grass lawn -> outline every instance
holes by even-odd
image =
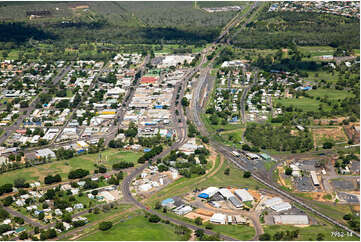
[[[244,225],[214,225],[212,230],[216,232],[218,232],[225,235],[228,235],[234,238],[238,239],[242,241],[250,240],[255,236],[255,232],[253,227],[248,226]]]
[[[323,88],[319,88],[315,90],[311,90],[307,93],[310,94],[312,96],[321,98],[327,96],[329,100],[333,101],[337,101],[339,99],[344,99],[348,97],[352,97],[353,95],[352,93],[345,90],[340,90]]]
[[[236,168],[233,164],[227,161],[225,161],[219,171],[213,176],[208,179],[207,179],[199,184],[198,187],[218,186],[220,187],[221,186],[225,187],[230,186],[241,188],[249,188],[254,189],[263,187],[263,185],[259,183],[252,178],[243,178],[243,171],[240,171],[242,170]],[[230,169],[230,174],[225,176],[224,172],[227,167],[231,168]]]
[[[293,107],[301,109],[304,111],[318,111],[319,106],[321,103],[321,102],[315,99],[307,98],[304,97],[300,98],[286,98],[274,99],[274,102],[285,106],[287,107],[292,105]],[[329,111],[331,109],[327,104],[323,103],[322,102],[325,111]]]
[[[172,241],[181,240],[181,236],[175,234],[173,226],[159,223],[159,224],[150,223],[142,216],[138,216],[130,219],[124,222],[121,222],[113,226],[110,230],[106,231],[99,231],[86,237],[79,239],[82,241]]]
[[[271,236],[277,232],[290,230],[289,231],[299,230],[300,232],[298,237],[296,240],[304,241],[311,240],[316,240],[318,234],[321,233],[324,235],[324,240],[326,241],[335,240],[333,241],[340,240],[346,240],[344,241],[353,240],[360,240],[355,236],[349,237],[345,235],[343,238],[333,237],[331,233],[332,232],[336,231],[340,231],[340,230],[330,225],[324,225],[326,226],[318,225],[312,225],[304,228],[287,225],[266,225],[268,226],[264,226],[264,232],[270,234]]]
[[[122,205],[118,205],[117,208],[112,209],[108,211],[104,212],[101,211],[99,214],[90,213],[84,216],[89,220],[87,221],[91,222],[104,219],[114,214],[119,213],[127,209],[132,207],[132,205],[128,204],[120,204]]]
[[[0,179],[0,185],[7,183],[13,183],[16,178],[20,177],[24,178],[27,182],[38,181],[43,182],[44,177],[50,174],[60,174],[65,181],[67,178],[67,174],[72,170],[80,168],[88,170],[92,173],[95,167],[93,166],[99,161],[99,153],[95,154],[90,154],[78,156],[72,158],[68,160],[54,161],[51,163],[41,165],[27,168],[20,169],[8,172],[1,174]],[[137,159],[141,156],[141,153],[126,151],[115,149],[108,149],[100,153],[103,160],[102,164],[109,169],[111,169],[111,165],[117,162],[124,161],[132,162],[136,163]]]

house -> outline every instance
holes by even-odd
[[[226,215],[220,213],[217,213],[213,214],[213,215],[210,220],[210,222],[220,224],[226,224]]]
[[[59,209],[55,209],[55,215],[60,216],[64,215],[63,214],[61,210]]]
[[[70,207],[66,207],[68,208],[65,208],[66,212],[71,213],[73,210],[74,209]]]
[[[84,207],[85,206],[81,203],[76,204],[74,205],[74,209],[83,209]]]
[[[63,224],[65,231],[69,231],[67,230],[71,229],[72,225],[68,224],[70,223],[63,222]]]

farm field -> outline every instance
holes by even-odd
[[[1,174],[0,179],[0,184],[13,183],[16,178],[20,177],[24,178],[27,182],[38,181],[43,182],[44,177],[50,174],[59,174],[62,176],[63,180],[67,180],[67,175],[69,171],[80,168],[88,170],[92,173],[95,167],[94,165],[99,161],[99,154],[88,154],[85,155],[74,157],[68,160],[54,161],[51,163],[36,166],[28,168],[19,169]],[[136,163],[137,159],[141,156],[141,153],[132,152],[126,151],[120,151],[116,149],[109,149],[101,153],[102,159],[107,160],[100,163],[110,169],[112,164],[122,161],[132,162]]]
[[[156,224],[148,222],[143,216],[138,216],[130,219],[124,222],[120,222],[107,231],[97,231],[96,233],[80,239],[82,241],[120,241],[118,240],[127,241],[168,241],[181,240],[181,236],[175,235],[174,229],[171,225],[161,224]]]

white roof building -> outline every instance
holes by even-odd
[[[292,208],[291,204],[287,202],[284,202],[276,204],[272,206],[271,205],[271,209],[276,210],[274,211],[278,212],[286,211]]]
[[[216,213],[211,217],[210,222],[220,224],[226,224],[226,215],[220,213]]]
[[[264,204],[266,207],[270,207],[281,203],[284,201],[279,197],[274,197],[270,199],[269,199],[264,202]]]
[[[216,194],[219,190],[218,188],[214,187],[208,187],[208,188],[202,191],[201,194],[203,193],[209,195],[207,196],[211,197]]]
[[[222,195],[222,196],[228,200],[230,197],[234,197],[234,196],[231,192],[231,191],[226,188],[222,188],[217,191]]]
[[[235,193],[239,199],[243,202],[252,201],[254,200],[252,196],[244,189],[238,189],[234,191],[236,192]]]
[[[276,224],[293,225],[305,225],[309,224],[309,220],[307,215],[275,215],[274,217],[273,215],[274,223]]]

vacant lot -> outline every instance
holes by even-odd
[[[321,145],[325,142],[327,141],[340,142],[345,142],[347,141],[347,137],[342,127],[336,127],[332,128],[316,128],[312,129],[312,131],[314,142],[315,147]]]
[[[174,226],[163,224],[156,224],[148,222],[145,218],[141,216],[137,216],[128,220],[124,222],[120,222],[107,231],[99,231],[94,234],[82,238],[79,240],[86,241],[170,241],[181,240],[181,237],[174,233]]]
[[[20,177],[24,178],[27,182],[36,181],[43,182],[44,177],[50,174],[60,174],[63,179],[67,179],[67,175],[69,171],[80,168],[88,170],[92,173],[95,168],[95,164],[99,162],[99,153],[95,154],[90,154],[74,157],[68,160],[54,161],[52,163],[11,171],[0,175],[0,184],[11,183],[17,178]],[[117,162],[123,161],[132,162],[136,163],[137,159],[141,156],[141,153],[132,152],[128,151],[120,151],[116,149],[109,149],[101,153],[101,158],[102,162],[99,163],[103,165],[108,168],[111,168],[111,165]]]

